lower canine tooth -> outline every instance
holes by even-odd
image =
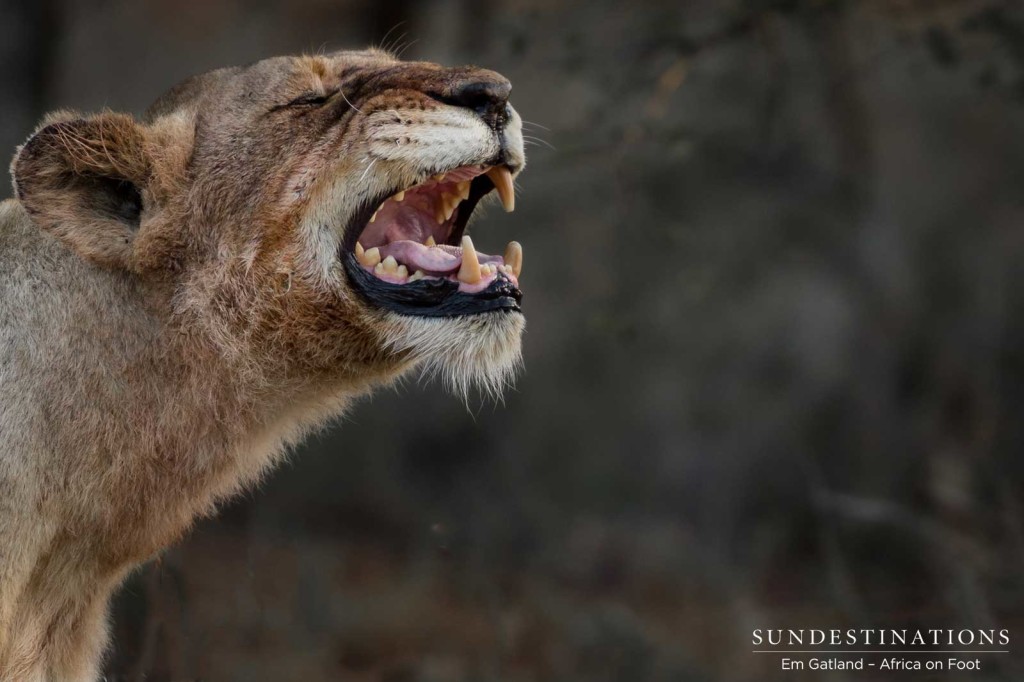
[[[481,278],[481,270],[477,255],[471,238],[466,234],[462,239],[462,262],[457,277],[458,281],[468,284],[475,284],[479,282]]]
[[[516,241],[512,241],[507,245],[504,257],[505,264],[509,266],[514,275],[518,278],[522,272],[523,252],[521,244]]]
[[[380,251],[378,247],[373,247],[373,248],[366,250],[363,255],[362,264],[368,267],[374,267],[381,263],[381,258]]]

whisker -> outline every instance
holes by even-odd
[[[397,57],[401,58],[408,49],[412,46],[419,42],[419,39],[413,39],[405,44],[398,50]]]
[[[408,34],[408,32],[404,32],[394,38],[389,45],[388,52],[391,53],[397,57],[397,51],[398,47],[406,37]]]
[[[405,23],[405,20],[402,20],[393,25],[385,34],[381,39],[379,48],[387,52],[391,51],[386,47],[388,38],[391,34],[394,31],[400,27]]]
[[[360,178],[359,182],[363,181],[368,173],[376,163],[378,159],[373,159],[375,160],[371,161]]]
[[[555,146],[543,139],[532,136],[527,135],[523,135],[524,143],[528,142],[528,143],[545,146],[553,151],[557,151]]]
[[[359,109],[348,99],[343,90],[339,90],[339,93],[347,104],[355,111],[362,114],[361,110]]]
[[[544,130],[550,132],[551,129],[544,126],[538,123],[530,121],[523,119],[522,121],[523,125],[528,125],[543,129]]]

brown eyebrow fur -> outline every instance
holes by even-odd
[[[328,65],[322,56],[304,56],[302,59],[302,65],[306,67],[314,74],[321,79],[327,76],[328,72]]]

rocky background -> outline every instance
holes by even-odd
[[[43,0],[0,4],[0,146],[10,155],[45,110],[60,107],[140,111],[165,88],[191,73],[281,53],[387,44],[410,58],[485,65],[507,74],[532,139],[516,213],[481,222],[477,244],[493,250],[513,236],[525,245],[526,371],[502,405],[460,401],[416,380],[368,401],[292,456],[290,463],[131,579],[112,609],[115,644],[107,666],[108,681],[622,682],[790,679],[773,656],[751,654],[751,629],[799,627],[996,627],[1024,638],[1024,225],[1024,9],[1009,0],[674,0],[628,3],[611,0],[290,0]],[[1018,680],[1024,676],[1024,654],[1014,639],[1009,656],[989,656],[971,680]],[[804,679],[855,679],[821,672]]]

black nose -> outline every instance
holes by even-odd
[[[509,117],[508,102],[511,86],[507,79],[493,72],[478,70],[452,83],[445,99],[451,104],[474,110],[478,114],[491,126],[505,125]]]

